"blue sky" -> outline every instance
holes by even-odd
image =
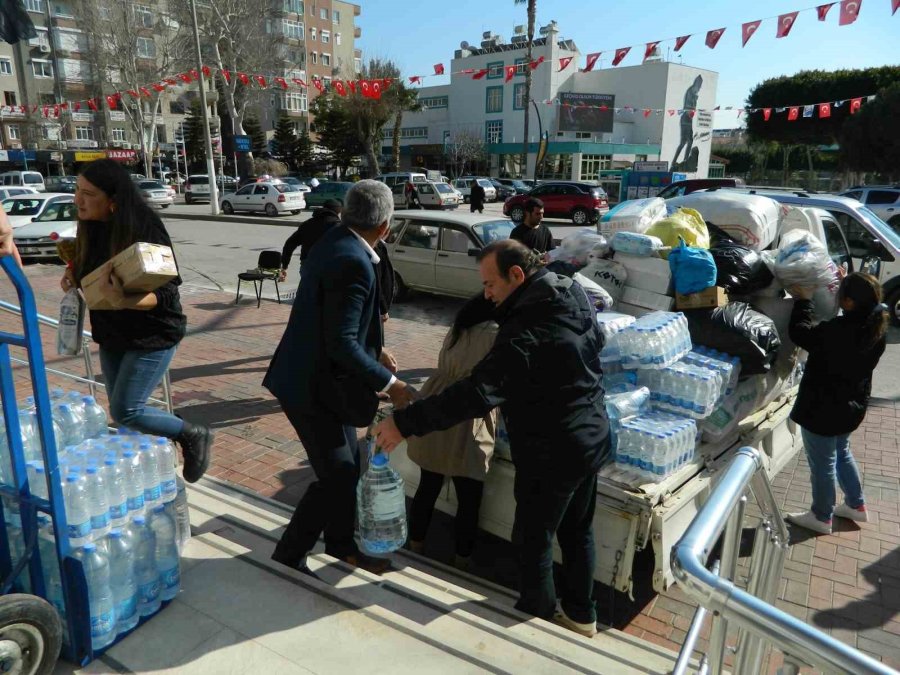
[[[780,14],[815,7],[816,0],[760,0],[745,3],[732,0],[670,0],[601,2],[597,0],[538,0],[538,26],[557,20],[562,37],[574,40],[582,54],[603,50],[602,67],[609,67],[614,49],[693,33],[681,52],[684,64],[719,72],[717,99],[720,106],[742,106],[751,88],[765,79],[809,69],[861,68],[900,63],[900,10],[891,17],[891,0],[863,0],[858,20],[850,26],[838,27],[839,5],[832,7],[825,23],[818,21],[815,11],[801,12],[788,38],[775,39],[776,18]],[[510,40],[514,25],[526,23],[525,7],[510,0],[377,0],[370,2],[357,1],[363,8],[357,24],[363,28],[360,46],[365,55],[393,59],[405,75],[432,72],[432,64],[443,62],[449,72],[450,60],[462,39],[478,45],[484,31],[491,30]],[[741,49],[741,23],[765,19],[745,48]],[[715,51],[704,45],[706,30],[728,27]],[[715,121],[717,128],[739,125],[735,112],[719,112]],[[634,46],[622,65],[640,64],[644,49]],[[449,77],[426,78],[425,84],[447,83]],[[663,54],[674,47],[674,40],[660,44]]]

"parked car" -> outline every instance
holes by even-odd
[[[394,172],[376,176],[375,179],[385,183],[390,187],[399,184],[404,184],[408,182],[423,183],[427,181],[427,177],[425,173],[407,172]]]
[[[738,181],[733,178],[718,178],[710,179],[688,179],[674,182],[662,190],[657,196],[663,199],[668,199],[681,196],[702,190],[706,190],[711,188],[728,187],[738,187]]]
[[[900,185],[888,186],[857,186],[839,194],[842,196],[858,200],[891,226],[894,230],[900,232]]]
[[[175,190],[166,186],[157,180],[144,179],[144,180],[134,180],[135,185],[147,203],[154,206],[158,206],[163,209],[168,207],[174,203]]]
[[[462,194],[464,203],[469,203],[471,190],[471,181],[477,177],[472,176],[458,178],[453,182],[453,186],[458,192]],[[485,202],[491,202],[497,201],[497,190],[488,178],[477,178],[479,186],[484,187],[485,193]]]
[[[190,204],[200,201],[209,201],[210,197],[210,185],[209,176],[205,174],[189,175],[184,185],[184,196],[186,204]]]
[[[43,192],[29,195],[25,195],[8,198],[1,203],[8,217],[11,227],[15,229],[30,223],[33,219],[38,217],[51,205],[62,202],[69,202],[73,201],[73,196],[69,194]]]
[[[10,187],[8,188],[0,188],[0,200],[4,200],[10,197],[24,195],[39,193],[36,189],[29,187]]]
[[[40,192],[44,192],[46,189],[43,175],[36,171],[27,171],[10,171],[0,174],[0,186],[5,187],[22,186],[31,187]]]
[[[534,185],[528,183],[523,179],[501,178],[492,179],[492,180],[503,185],[513,188],[516,194],[523,194],[532,189]]]
[[[54,260],[58,258],[56,243],[59,239],[75,239],[77,224],[77,208],[72,197],[68,195],[68,201],[57,201],[48,205],[39,216],[14,231],[14,240],[22,259],[49,259]]]
[[[508,198],[518,194],[517,190],[513,187],[502,183],[497,179],[491,178],[489,180],[496,190],[498,200],[502,200],[504,201]]]
[[[291,185],[300,191],[304,193],[310,192],[312,188],[300,179],[295,177],[288,176],[279,178],[279,180],[287,184]]]
[[[547,182],[539,185],[527,193],[507,199],[503,207],[503,213],[518,223],[524,219],[524,204],[526,200],[533,197],[543,201],[545,217],[570,219],[577,225],[584,225],[598,221],[601,216],[609,211],[608,199],[604,190],[596,185],[574,182]]]
[[[75,193],[77,180],[75,176],[50,176],[45,179],[45,186],[46,190],[51,192],[73,194]]]
[[[343,203],[345,202],[346,194],[355,183],[350,182],[326,181],[320,183],[305,195],[307,207],[311,208],[316,207],[323,206],[328,199],[335,199]]]
[[[494,241],[508,238],[514,225],[511,221],[486,215],[415,210],[399,210],[394,213],[386,244],[395,272],[395,292],[398,299],[403,299],[411,289],[456,297],[469,298],[483,290],[476,256],[483,247]]]
[[[234,193],[226,195],[221,198],[220,205],[223,212],[227,214],[232,214],[238,211],[249,212],[265,212],[268,216],[273,217],[286,212],[296,215],[306,206],[304,195],[301,191],[286,183],[281,182],[267,181],[244,186]]]
[[[438,182],[428,182],[424,183],[415,183],[421,205],[426,209],[456,209],[461,202],[457,192],[448,183]],[[398,183],[391,188],[394,200],[394,207],[402,209],[412,208],[412,205],[408,203],[406,193],[406,183]]]

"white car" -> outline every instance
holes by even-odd
[[[854,187],[847,191],[840,193],[840,196],[858,200],[883,220],[893,227],[895,231],[900,231],[900,185],[885,186],[871,185]]]
[[[509,220],[487,215],[416,210],[399,210],[394,213],[386,244],[395,273],[395,292],[397,299],[403,299],[410,289],[457,297],[469,298],[484,290],[476,257],[483,247],[495,241],[508,238],[515,224]]]
[[[489,180],[485,178],[478,178],[471,176],[456,179],[453,183],[454,189],[463,195],[463,199],[466,204],[470,202],[471,184],[472,180],[477,180],[479,185],[485,190],[485,202],[493,202],[497,201],[497,190]]]
[[[163,209],[166,208],[174,203],[175,190],[166,186],[157,180],[147,179],[142,180],[135,180],[135,185],[148,204],[158,206]]]
[[[23,195],[38,194],[38,190],[30,187],[8,187],[6,188],[0,188],[0,200],[4,200],[10,197]]]
[[[70,194],[68,201],[57,201],[47,206],[40,215],[31,222],[18,228],[14,232],[14,240],[22,258],[29,259],[54,259],[58,257],[56,246],[56,242],[61,239],[75,239],[77,227],[77,208]]]
[[[7,198],[1,204],[13,229],[26,225],[39,216],[51,205],[62,202],[69,202],[73,201],[73,195],[62,193],[48,193],[44,192]]]
[[[253,183],[245,186],[234,193],[222,197],[220,204],[222,211],[228,215],[238,211],[251,212],[263,212],[267,215],[273,217],[285,212],[289,212],[295,215],[305,208],[306,204],[303,192],[291,185],[280,181]]]
[[[459,195],[449,184],[440,182],[415,183],[421,205],[427,209],[456,209],[462,201]],[[391,188],[395,207],[403,209],[412,207],[407,201],[406,190],[407,183],[398,183]]]

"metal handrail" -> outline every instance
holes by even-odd
[[[82,331],[82,340],[83,346],[82,350],[87,378],[83,378],[71,373],[45,367],[45,372],[86,384],[87,384],[91,395],[95,397],[97,388],[106,389],[106,385],[96,380],[93,362],[89,346],[93,336],[89,331]],[[174,408],[172,400],[170,375],[167,369],[162,380],[163,399],[149,397],[150,402],[164,405],[169,413],[174,413]],[[21,316],[21,308],[14,304],[0,300],[0,311]],[[37,314],[38,324],[58,328],[59,324],[57,320],[42,314]],[[26,360],[10,356],[10,361],[28,366],[30,362]]]
[[[744,447],[739,449],[682,538],[672,549],[671,562],[676,579],[689,596],[720,618],[739,627],[741,631],[734,669],[742,675],[759,672],[764,642],[774,645],[785,654],[786,667],[795,673],[797,660],[828,673],[845,673],[849,675],[896,675],[896,671],[776,608],[763,598],[773,596],[781,576],[780,568],[787,547],[788,533],[766,475],[761,453],[754,448]],[[759,593],[761,597],[740,589],[728,577],[716,575],[706,568],[707,558],[727,524],[724,549],[731,558],[722,562],[721,573],[727,575],[736,555],[735,541],[739,542],[742,525],[735,515],[740,509],[749,486],[763,511],[764,523],[757,532],[749,590]],[[711,672],[720,673],[723,659],[716,659],[715,650],[724,647],[725,632],[720,630],[722,645],[710,645]],[[779,571],[773,574],[769,563]]]

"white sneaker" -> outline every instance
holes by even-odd
[[[553,622],[560,626],[568,629],[585,637],[591,638],[597,634],[596,623],[579,623],[569,618],[561,608],[557,608],[553,618]]]
[[[834,514],[835,516],[849,519],[858,522],[868,522],[868,514],[865,505],[857,508],[849,507],[846,503],[842,503],[835,507]]]
[[[812,511],[808,511],[803,513],[789,514],[785,517],[786,520],[806,529],[813,531],[820,534],[832,534],[832,521],[824,522],[818,519]]]

